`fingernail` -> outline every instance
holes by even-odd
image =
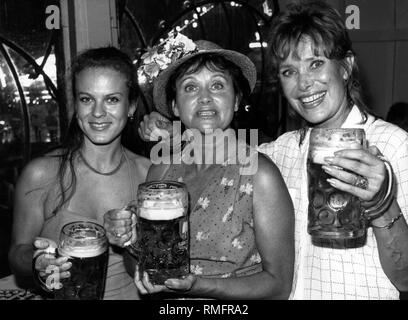
[[[324,171],[328,172],[332,172],[332,168],[328,167],[330,166],[323,165],[322,168]]]
[[[335,186],[336,184],[335,180],[330,178],[326,180],[329,184]]]
[[[48,286],[47,284],[47,288],[51,290],[55,289],[58,290],[62,288],[63,286],[61,282],[55,282],[52,286]]]
[[[172,280],[166,280],[164,283],[166,286],[171,287],[175,285],[174,281]]]
[[[327,162],[328,164],[332,164],[333,162],[334,157],[326,157],[324,158],[325,162]]]

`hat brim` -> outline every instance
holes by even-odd
[[[156,110],[168,118],[173,118],[174,116],[171,110],[171,106],[167,102],[166,90],[169,79],[174,71],[185,62],[194,57],[205,54],[217,54],[223,57],[233,63],[240,68],[249,86],[250,92],[252,92],[256,84],[256,68],[253,62],[245,55],[235,51],[222,49],[210,49],[208,50],[202,50],[185,56],[173,63],[166,69],[162,71],[155,81],[153,89],[153,99]]]

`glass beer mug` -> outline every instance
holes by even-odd
[[[83,221],[77,221],[65,225],[62,229],[57,250],[58,256],[67,256],[72,265],[69,271],[71,276],[66,279],[61,279],[62,288],[54,290],[54,295],[56,299],[80,300],[102,300],[104,293],[109,254],[108,248],[109,248],[104,228],[96,223]]]
[[[365,133],[363,129],[351,128],[341,128],[331,129],[315,128],[311,130],[309,150],[307,163],[308,181],[308,195],[309,199],[308,216],[308,233],[313,237],[327,239],[352,239],[362,237],[366,231],[366,219],[363,212],[359,198],[346,192],[341,191],[330,185],[326,180],[332,177],[322,169],[322,165],[325,164],[324,158],[333,156],[334,152],[344,149],[358,149],[365,148],[366,144]]]
[[[134,255],[138,262],[140,272],[146,271],[152,284],[164,284],[164,281],[169,278],[178,278],[189,273],[189,231],[187,210],[188,208],[188,195],[186,187],[183,183],[172,181],[156,181],[152,182],[147,182],[139,185],[136,204],[136,227],[137,241],[126,248]]]

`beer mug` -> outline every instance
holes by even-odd
[[[58,256],[67,256],[72,265],[69,271],[71,276],[66,279],[61,279],[62,288],[54,290],[55,299],[82,300],[102,300],[104,293],[109,254],[108,248],[109,248],[104,228],[96,223],[83,221],[76,221],[63,226],[60,236],[57,252]]]
[[[308,215],[308,233],[313,237],[327,239],[350,239],[359,238],[365,235],[367,221],[364,215],[359,198],[347,192],[340,191],[329,184],[327,179],[332,177],[322,169],[322,165],[325,164],[324,158],[334,156],[334,152],[345,149],[358,149],[365,148],[366,144],[365,133],[363,129],[351,128],[337,128],[333,129],[315,128],[311,130],[309,150],[307,163],[308,183],[308,196],[309,200]]]
[[[188,207],[188,195],[186,187],[183,183],[172,181],[155,181],[140,184],[138,188],[136,206],[136,229],[137,239],[135,243],[127,247],[129,251],[137,259],[140,272],[146,271],[152,284],[162,285],[167,278],[179,278],[189,273],[189,244]]]

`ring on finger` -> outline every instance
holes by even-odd
[[[368,179],[366,177],[362,176],[356,176],[356,181],[355,179],[354,186],[355,186],[362,189],[366,190],[368,187]]]
[[[122,234],[118,232],[113,232],[113,235],[118,238],[122,237],[123,234]]]

